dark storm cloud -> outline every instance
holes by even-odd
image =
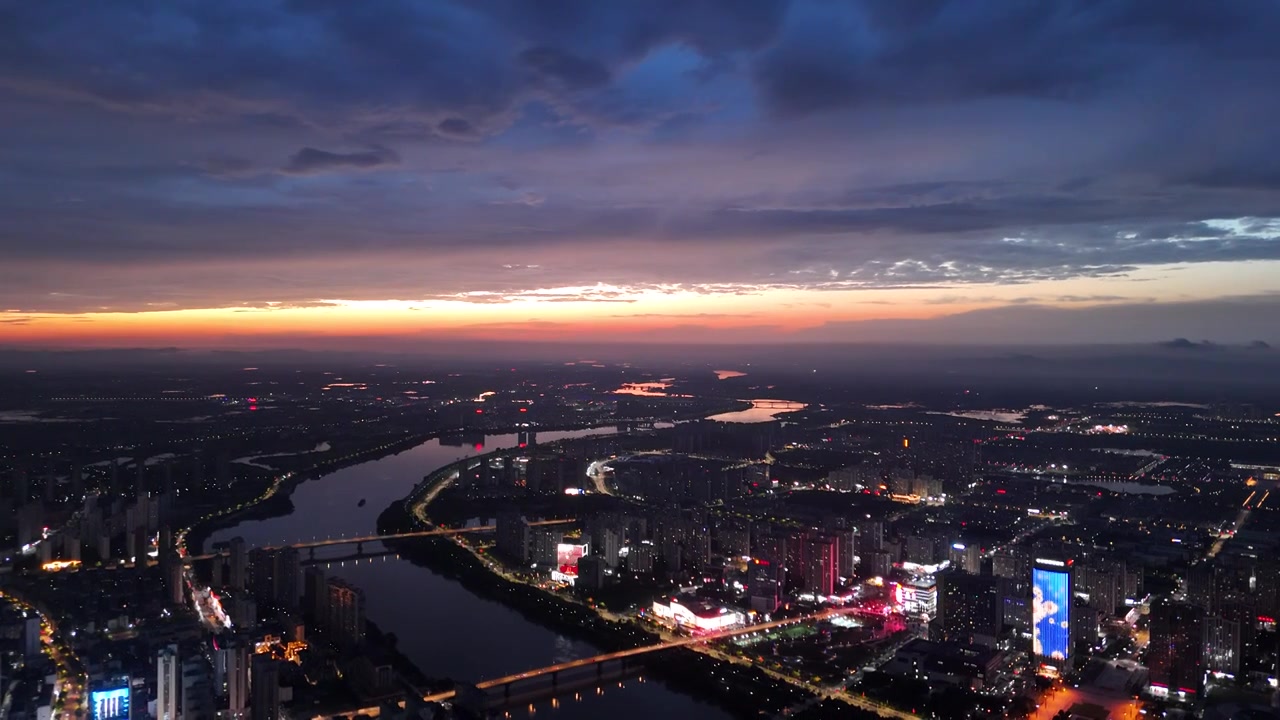
[[[377,147],[362,151],[343,153],[330,152],[310,147],[304,147],[292,156],[282,171],[288,174],[303,175],[353,169],[367,170],[399,164],[399,158],[394,152],[386,148]]]
[[[915,288],[1124,275],[1148,265],[1280,260],[1280,97],[1271,87],[1280,70],[1280,3],[1262,0],[1215,3],[1108,0],[973,3],[959,0],[561,0],[435,1],[247,0],[95,3],[46,0],[0,5],[0,258],[0,305],[52,309],[182,307],[344,298],[514,297],[543,288],[578,286],[587,277],[617,286],[748,294],[771,288]],[[254,262],[270,266],[240,283],[228,271]],[[519,282],[493,268],[520,258]],[[180,287],[167,282],[174,269],[195,270]]]
[[[538,47],[528,49],[520,54],[521,61],[541,77],[561,83],[572,89],[582,89],[602,86],[610,82],[610,72],[601,64],[552,47]]]
[[[781,41],[758,58],[753,72],[770,107],[782,114],[802,114],[875,103],[948,101],[996,97],[1079,99],[1122,88],[1143,75],[1147,67],[1173,62],[1175,71],[1195,71],[1175,65],[1203,60],[1276,61],[1280,51],[1268,37],[1280,20],[1280,6],[1269,0],[1247,0],[1224,4],[1146,0],[1092,0],[1084,2],[971,3],[960,0],[874,1],[862,3],[808,3],[793,10]]]

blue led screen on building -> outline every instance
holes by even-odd
[[[127,720],[130,716],[129,709],[130,691],[128,687],[94,690],[90,695],[90,706],[92,713],[92,720]]]
[[[1070,647],[1069,615],[1070,611],[1070,586],[1068,572],[1034,568],[1032,573],[1033,595],[1033,639],[1035,655],[1052,660],[1066,660]]]

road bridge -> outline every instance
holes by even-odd
[[[496,524],[462,528],[449,528],[365,536],[320,539],[277,545],[261,546],[261,550],[272,551],[288,548],[313,550],[320,548],[354,544],[358,547],[366,543],[403,539],[449,536],[464,534],[492,532],[496,530]],[[213,553],[187,556],[187,561],[210,559],[229,555],[229,550],[224,549]],[[530,526],[547,526],[574,523],[577,519],[564,519],[546,520],[531,522]]]
[[[771,630],[797,624],[827,620],[838,616],[867,612],[856,606],[841,607],[807,615],[691,636],[626,650],[612,652],[551,665],[477,683],[475,687],[481,691],[500,689],[509,694],[512,684],[549,676],[554,680],[560,673],[590,666],[633,658],[673,648],[693,646],[753,633]],[[457,691],[449,691],[425,696],[424,700],[428,702],[442,702],[456,697]]]

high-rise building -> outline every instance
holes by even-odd
[[[996,576],[1013,580],[1017,583],[1026,584],[1031,572],[1031,558],[1024,548],[1016,546],[1002,548],[995,552],[992,558],[992,573]]]
[[[1124,604],[1126,564],[1122,561],[1116,561],[1105,558],[1091,558],[1085,565],[1084,580],[1080,585],[1089,598],[1089,604],[1109,617],[1114,616],[1119,608]]]
[[[240,590],[247,587],[248,575],[248,555],[245,540],[240,537],[234,537],[229,543],[228,579],[226,584],[234,590]]]
[[[781,601],[781,590],[784,582],[780,576],[781,568],[773,564],[771,560],[764,558],[755,558],[749,568],[748,589],[750,608],[757,612],[767,614],[775,612]]]
[[[218,649],[215,656],[215,684],[219,697],[225,698],[227,717],[235,719],[247,718],[249,709],[249,686],[250,654],[248,644],[241,639],[232,637]]]
[[[531,528],[527,520],[518,514],[507,512],[499,515],[496,523],[497,549],[504,555],[523,564],[527,564],[530,560]]]
[[[956,569],[950,569],[936,574],[938,590],[937,625],[944,639],[959,642],[992,645],[999,634],[1001,622],[1002,596],[999,577],[975,574]]]
[[[598,590],[605,586],[606,571],[609,567],[602,557],[594,555],[586,555],[578,559],[577,566],[578,575],[574,585],[590,590]]]
[[[1191,603],[1164,601],[1155,604],[1150,611],[1150,639],[1148,647],[1147,662],[1150,672],[1149,681],[1153,694],[1194,694],[1199,691],[1204,669],[1204,609]]]
[[[179,720],[178,703],[181,690],[180,679],[180,663],[177,645],[171,644],[159,651],[157,660],[156,710],[155,714],[156,720]]]
[[[594,554],[598,555],[610,568],[616,568],[624,537],[621,529],[614,527],[607,527],[600,532],[598,541],[593,543]]]
[[[300,566],[298,551],[294,548],[283,548],[271,551],[256,549],[250,552],[250,567],[251,585],[253,597],[260,606],[272,608],[281,612],[287,612],[297,607]]]
[[[281,716],[280,708],[281,704],[278,661],[266,655],[254,655],[252,663],[251,690],[252,696],[252,720],[279,720]]]
[[[1072,613],[1073,587],[1072,561],[1053,558],[1036,558],[1031,573],[1032,597],[1032,625],[1033,655],[1039,664],[1065,670],[1070,669],[1073,652],[1070,627]]]
[[[215,716],[214,690],[212,669],[203,655],[198,654],[187,658],[182,664],[181,675],[181,710],[183,718],[209,718]]]
[[[758,549],[756,555],[760,560],[768,562],[779,585],[779,592],[785,591],[787,580],[789,556],[789,544],[795,542],[784,535],[772,533],[758,537],[757,545]]]
[[[313,565],[306,568],[304,572],[303,603],[303,611],[319,626],[323,627],[328,622],[328,587],[326,575],[321,567]]]
[[[25,618],[22,627],[23,653],[26,660],[30,661],[39,657],[43,651],[41,632],[41,620],[39,616],[32,615]]]
[[[838,528],[833,533],[838,539],[838,553],[839,563],[838,572],[841,577],[850,578],[855,576],[857,569],[857,534],[855,529]]]
[[[1241,622],[1216,615],[1205,618],[1203,634],[1204,642],[1203,652],[1205,671],[1218,672],[1234,676],[1239,671],[1242,646]]]
[[[950,545],[949,556],[950,566],[971,574],[978,574],[981,570],[980,566],[982,554],[980,546],[972,542],[955,542]]]
[[[1199,563],[1190,567],[1187,572],[1185,578],[1184,596],[1189,604],[1195,605],[1207,611],[1212,610],[1212,602],[1215,570],[1213,565],[1206,563]]]
[[[838,575],[839,560],[838,553],[838,537],[823,535],[805,539],[803,543],[803,590],[819,596],[830,596],[834,594]]]
[[[656,557],[655,547],[648,541],[642,541],[641,543],[630,546],[627,558],[627,567],[631,572],[644,575],[653,574]]]
[[[328,583],[328,619],[327,628],[335,644],[344,650],[353,650],[363,644],[365,633],[365,600],[363,591],[339,578],[329,578]]]
[[[865,565],[870,557],[884,549],[884,523],[872,520],[861,524],[858,529],[858,554]],[[864,570],[863,575],[867,574]]]

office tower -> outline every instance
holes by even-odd
[[[1002,596],[999,578],[969,573],[959,569],[950,569],[937,574],[938,598],[937,618],[939,629],[944,639],[957,642],[993,645],[1000,629],[1002,612]]]
[[[335,645],[344,650],[353,650],[363,643],[365,631],[365,604],[364,595],[361,590],[338,578],[329,578],[328,583],[328,618],[327,628]]]
[[[248,576],[248,555],[245,540],[240,537],[235,537],[228,543],[229,547],[228,572],[227,586],[234,590],[241,590],[247,586]]]
[[[1148,648],[1147,663],[1150,670],[1150,684],[1154,694],[1194,694],[1198,692],[1203,674],[1204,624],[1205,610],[1189,603],[1164,601],[1152,606],[1150,616],[1150,640]]]
[[[252,696],[252,720],[277,720],[281,717],[280,704],[279,666],[277,661],[266,655],[254,655],[252,663],[251,692]]]
[[[230,638],[226,645],[216,650],[215,663],[215,682],[219,696],[225,698],[227,713],[230,718],[247,718],[249,707],[249,686],[250,654],[248,645],[239,638]]]
[[[1072,611],[1073,585],[1072,561],[1052,558],[1036,558],[1031,572],[1032,598],[1032,617],[1033,655],[1039,664],[1064,670],[1070,669],[1073,652],[1070,629]]]
[[[157,659],[156,711],[155,716],[157,720],[179,720],[178,709],[178,700],[181,689],[180,682],[180,664],[177,645],[171,644],[158,652]]]
[[[1240,622],[1216,615],[1205,618],[1203,634],[1204,645],[1203,654],[1205,671],[1218,672],[1234,676],[1239,671],[1242,646],[1242,635]]]

